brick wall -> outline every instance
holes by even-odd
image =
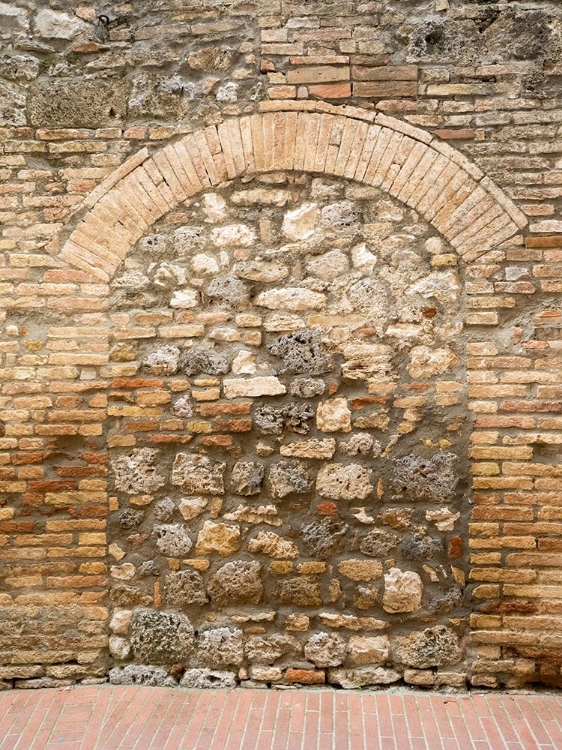
[[[377,684],[403,679],[413,684],[511,685],[560,682],[559,610],[562,598],[557,561],[560,544],[560,307],[562,242],[559,95],[562,16],[557,2],[480,4],[437,0],[418,10],[409,3],[189,3],[172,0],[104,8],[61,3],[55,10],[20,2],[0,4],[0,186],[2,442],[0,533],[3,687],[104,680],[114,664],[114,678],[193,684],[240,680]],[[307,202],[317,203],[321,182],[366,215],[356,232],[379,258],[373,278],[395,275],[387,248],[407,246],[431,272],[458,274],[463,330],[453,331],[460,370],[396,371],[392,395],[372,373],[363,381],[371,398],[392,399],[390,423],[360,428],[382,444],[388,468],[375,456],[360,459],[382,482],[362,504],[383,532],[391,505],[414,513],[402,536],[438,539],[443,551],[436,563],[413,561],[393,547],[368,558],[382,567],[369,584],[373,602],[350,621],[333,620],[358,603],[337,565],[358,553],[352,536],[372,529],[351,517],[353,506],[310,489],[307,525],[332,516],[350,528],[344,548],[323,562],[286,526],[278,533],[299,547],[300,560],[275,559],[248,543],[271,526],[219,518],[235,509],[213,505],[185,525],[197,554],[153,552],[158,491],[125,491],[108,463],[148,446],[165,450],[162,466],[180,452],[228,462],[261,455],[245,434],[258,435],[254,402],[231,401],[222,379],[207,374],[147,373],[146,358],[158,343],[188,351],[199,335],[254,351],[259,361],[268,343],[268,306],[236,311],[228,299],[207,310],[208,278],[225,276],[224,269],[186,273],[187,259],[170,251],[171,233],[193,227],[187,246],[195,253],[199,226],[255,222],[259,256],[246,257],[231,238],[224,249],[232,261],[271,261],[284,215]],[[231,559],[260,562],[266,594],[253,607],[169,603],[165,572],[197,571],[208,588],[225,555],[205,543],[202,523],[239,530],[243,541]],[[408,502],[393,496],[393,463],[413,454],[429,459],[450,448],[460,461],[471,458],[471,490],[460,468],[453,510],[460,512],[459,525],[438,535],[423,514],[441,509],[418,496]],[[192,619],[197,638],[169,645],[175,668],[141,643],[146,626],[167,629],[161,615]],[[361,340],[407,352],[413,365],[412,346],[443,350],[437,339],[416,339],[403,316],[400,331],[377,333],[373,313],[361,322]],[[395,569],[417,575],[425,590],[423,602],[399,613],[383,603]],[[350,364],[342,345],[355,329],[321,320],[319,312],[303,316],[303,328],[320,328],[324,346]],[[322,604],[283,599],[281,580],[310,580],[324,574]],[[217,636],[246,651],[223,668],[209,645],[213,623]],[[462,589],[464,598],[447,611],[431,612],[436,575],[443,590]],[[296,265],[282,285],[340,296],[325,280],[305,281]],[[327,395],[359,403],[345,376],[328,373]],[[187,394],[196,407],[193,418],[166,412],[177,394]],[[159,276],[152,279],[150,238],[164,237]],[[123,510],[146,513],[137,532],[118,521]],[[346,244],[338,234],[323,239],[312,255]],[[263,657],[277,636],[286,639],[278,657]],[[162,289],[176,289],[178,304],[157,298]],[[159,572],[143,579],[139,567],[152,560]],[[426,310],[448,304],[429,291]],[[348,438],[343,428],[333,432],[340,452]],[[234,329],[216,337],[209,326]],[[223,199],[231,218],[219,218]],[[268,484],[258,502],[268,506]],[[372,618],[390,637],[374,632]],[[433,637],[437,656],[426,657]],[[424,422],[440,425],[424,435]],[[246,197],[256,186],[262,197]]]

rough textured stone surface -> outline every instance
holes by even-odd
[[[340,665],[344,660],[346,652],[346,642],[340,635],[321,632],[312,635],[308,640],[304,648],[304,654],[307,659],[312,662],[318,667],[332,667]]]
[[[116,488],[128,493],[150,493],[156,491],[165,483],[165,479],[159,474],[155,463],[159,453],[155,449],[147,448],[140,448],[132,451],[130,455],[120,455],[113,460],[112,465],[115,477]]]
[[[180,608],[189,605],[203,605],[207,603],[208,599],[205,593],[203,578],[199,572],[193,569],[188,569],[166,574],[165,583],[165,596],[166,602],[170,607]]]
[[[389,657],[390,641],[387,636],[377,636],[373,637],[359,636],[353,636],[349,638],[348,646],[349,658],[355,665],[361,666],[385,663]]]
[[[351,413],[348,407],[346,398],[335,398],[319,404],[316,414],[317,428],[323,432],[350,432],[352,428],[351,423]]]
[[[170,664],[185,660],[194,649],[194,630],[188,618],[182,615],[152,610],[142,610],[134,613],[131,624],[131,641],[136,658],[142,662]]]
[[[339,464],[335,463],[321,467],[317,477],[316,486],[317,492],[324,497],[335,500],[364,500],[371,494],[373,487],[370,481],[371,470],[358,464]]]
[[[207,629],[199,634],[197,641],[197,658],[200,663],[208,667],[217,668],[240,665],[243,659],[243,632],[239,629],[231,629],[224,627]]]
[[[215,523],[206,520],[198,535],[196,545],[196,552],[199,556],[215,552],[224,557],[226,557],[234,553],[240,546],[240,528],[231,524]]]
[[[165,669],[161,667],[138,664],[128,664],[123,667],[113,667],[109,672],[109,683],[115,685],[134,685],[156,687],[177,687],[177,682]]]
[[[384,575],[384,585],[383,606],[385,611],[393,613],[402,612],[411,612],[420,610],[423,587],[421,579],[417,573],[410,571],[403,571],[397,568],[392,568]]]
[[[402,673],[393,669],[378,667],[365,666],[352,669],[330,669],[328,675],[328,681],[347,689],[354,689],[374,685],[388,685],[398,681],[402,678]]]
[[[194,668],[186,670],[180,682],[180,686],[185,688],[206,689],[234,688],[237,684],[235,672],[226,671],[203,668],[200,669]]]
[[[446,502],[453,498],[458,479],[454,469],[457,459],[452,453],[437,453],[430,460],[412,454],[396,460],[393,467],[392,484],[398,498],[407,499],[411,501],[434,502]]]
[[[180,486],[183,491],[195,494],[201,493],[205,495],[224,494],[224,482],[223,478],[226,464],[222,462],[214,462],[205,456],[178,453],[174,461],[171,478],[172,484]]]
[[[279,559],[293,559],[299,557],[299,550],[296,544],[287,540],[272,532],[268,531],[261,531],[248,542],[248,551],[252,553],[258,553]]]
[[[163,554],[169,557],[179,557],[188,555],[193,545],[188,529],[184,526],[180,524],[163,524],[154,526],[154,531],[157,537],[156,545],[158,550]]]
[[[188,3],[122,3],[112,8],[32,1],[0,4],[0,179],[2,462],[0,489],[2,664],[47,665],[46,680],[100,679],[114,664],[147,666],[128,646],[131,625],[117,624],[107,650],[107,625],[123,608],[134,616],[144,608],[188,613],[195,631],[240,627],[245,642],[291,632],[299,641],[272,665],[253,661],[248,651],[229,679],[313,683],[326,679],[324,669],[304,663],[303,645],[321,629],[349,642],[344,669],[379,668],[402,673],[392,648],[401,637],[445,623],[471,642],[471,654],[452,668],[478,685],[520,686],[559,674],[561,662],[547,628],[558,606],[556,499],[559,478],[560,314],[559,60],[562,54],[561,3],[401,3]],[[236,603],[237,588],[219,604],[208,595],[233,549],[241,564],[259,563],[261,601]],[[420,577],[424,607],[410,612],[385,611],[385,580],[393,567]],[[326,467],[370,473],[370,494],[348,500],[319,494]],[[297,459],[311,483],[310,491],[272,498],[269,474],[286,459]],[[350,639],[385,635],[391,644],[386,662],[355,664]],[[419,685],[451,679],[429,667],[409,667],[405,680]],[[305,604],[280,603],[275,587],[287,580],[287,594]],[[218,529],[237,529],[237,543],[220,544]],[[169,675],[179,681],[186,661],[171,663]],[[536,539],[538,548],[513,547],[513,539]],[[213,669],[190,653],[188,668]],[[178,471],[177,453],[191,459]],[[351,496],[362,482],[344,485]]]
[[[320,583],[313,577],[309,576],[302,576],[282,580],[277,583],[274,596],[283,604],[287,604],[302,607],[313,607],[322,605],[322,599]]]
[[[281,373],[302,374],[302,373],[319,374],[330,371],[332,367],[332,362],[321,341],[321,337],[317,331],[303,330],[279,338],[269,346],[270,351],[276,356],[282,359]]]
[[[240,604],[258,604],[262,598],[263,586],[260,576],[261,565],[256,561],[249,562],[237,560],[223,564],[210,579],[207,591],[213,603],[219,606],[230,606]]]
[[[243,496],[252,496],[260,493],[262,486],[264,475],[264,467],[262,463],[243,461],[235,464],[232,470],[231,479],[231,489],[237,494]]]
[[[398,638],[393,648],[393,655],[396,660],[408,666],[422,668],[451,665],[459,662],[462,656],[458,637],[452,629],[442,625],[437,626],[413,633],[406,637]]]
[[[322,559],[326,559],[335,555],[341,550],[344,538],[348,530],[348,526],[343,521],[331,518],[325,518],[313,522],[304,526],[301,530],[301,535],[303,540],[310,555]]]
[[[269,482],[273,498],[283,498],[291,494],[295,494],[305,493],[309,491],[312,485],[312,480],[305,465],[295,460],[286,460],[278,462],[271,467],[269,474]]]

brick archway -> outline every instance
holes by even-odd
[[[345,114],[303,111],[279,111],[243,117],[199,130],[149,156],[148,149],[142,149],[105,179],[85,200],[80,220],[60,250],[59,258],[103,281],[109,280],[129,251],[155,221],[193,195],[242,175],[282,170],[301,171],[339,176],[380,188],[416,210],[446,238],[466,262],[470,262],[513,236],[527,224],[527,219],[498,187],[462,154],[429,134],[391,117],[349,108]]]

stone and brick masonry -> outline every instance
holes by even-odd
[[[407,1],[157,0],[99,5],[24,0],[0,3],[0,419],[0,688],[99,683],[201,686],[328,684],[349,688],[405,683],[450,689],[562,683],[562,310],[558,299],[562,288],[562,9],[558,2]]]

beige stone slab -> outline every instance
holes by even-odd
[[[297,112],[291,112],[285,115],[285,130],[284,139],[283,162],[283,168],[289,170],[293,169],[295,148],[297,124],[298,124],[298,116]]]
[[[345,168],[351,152],[357,131],[359,121],[351,119],[347,119],[344,126],[337,158],[334,168],[334,173],[339,176],[344,175]]]
[[[226,122],[219,124],[218,133],[221,143],[225,166],[227,173],[229,179],[234,179],[237,175],[237,171],[232,153],[232,149],[230,141],[230,131]]]
[[[273,100],[259,102],[259,108],[260,112],[278,112],[282,111],[291,112],[306,111],[313,112],[318,111],[317,103],[309,100],[294,101],[294,100],[279,101]]]
[[[175,200],[176,204],[185,200],[187,196],[186,192],[175,173],[167,158],[165,151],[163,150],[154,154],[153,159],[154,163],[162,175],[164,180],[167,184],[171,191]]]
[[[419,142],[413,141],[413,146],[408,156],[402,165],[400,170],[396,178],[389,187],[389,191],[392,195],[397,196],[410,178],[421,161],[422,158],[429,150],[426,145]]]
[[[358,166],[359,160],[362,154],[364,145],[369,131],[369,124],[358,120],[358,126],[347,163],[345,167],[343,175],[349,179],[353,179]]]
[[[263,115],[252,115],[250,119],[252,142],[252,146],[254,157],[254,167],[255,171],[261,172],[265,171],[264,137],[263,132]]]
[[[394,135],[393,131],[387,128],[382,128],[380,132],[364,175],[363,181],[370,184],[377,173],[380,162],[393,135]]]
[[[339,153],[339,146],[333,144],[329,144],[326,155],[325,172],[327,174],[334,174],[334,171],[338,153]]]
[[[307,139],[308,139],[307,146],[305,153],[304,164],[304,170],[310,172],[315,171],[315,160],[321,124],[321,115],[316,113],[308,115],[309,121]]]
[[[404,136],[398,132],[394,132],[391,137],[387,146],[387,147],[382,155],[376,172],[371,179],[370,183],[375,187],[381,186],[392,163],[397,150]]]
[[[198,144],[195,139],[194,135],[190,135],[183,139],[182,141],[188,153],[201,185],[201,188],[204,189],[211,186],[211,182],[203,163]]]
[[[320,125],[314,159],[314,171],[322,173],[325,170],[325,166],[332,128],[335,120],[334,116],[327,114],[322,114],[320,117]]]
[[[208,147],[212,156],[215,156],[222,151],[222,147],[219,138],[217,129],[215,125],[211,125],[204,128],[204,131]]]
[[[83,205],[91,209],[98,200],[124,177],[145,161],[149,156],[148,150],[145,146],[124,161],[120,166],[115,169],[98,185],[84,198]]]
[[[188,193],[192,190],[194,194],[200,191],[203,187],[197,173],[190,155],[183,140],[171,145],[171,146],[176,154],[179,162],[180,162],[191,187],[189,188]],[[186,190],[188,187],[186,184]]]
[[[229,178],[228,173],[226,166],[225,155],[222,151],[213,156],[213,160],[215,167],[217,173],[220,179],[220,184],[227,182]]]
[[[340,146],[343,132],[346,122],[346,117],[336,117],[334,121],[330,136],[330,145]]]
[[[367,135],[363,147],[361,151],[356,169],[353,178],[358,181],[363,181],[367,169],[377,142],[378,137],[382,130],[380,126],[371,124],[368,129]]]
[[[243,117],[240,121],[240,130],[244,155],[246,172],[251,173],[255,171],[255,159],[253,147],[251,117]]]
[[[528,219],[493,181],[487,176],[485,176],[480,183],[493,197],[502,207],[508,214],[520,230],[528,224]]]

